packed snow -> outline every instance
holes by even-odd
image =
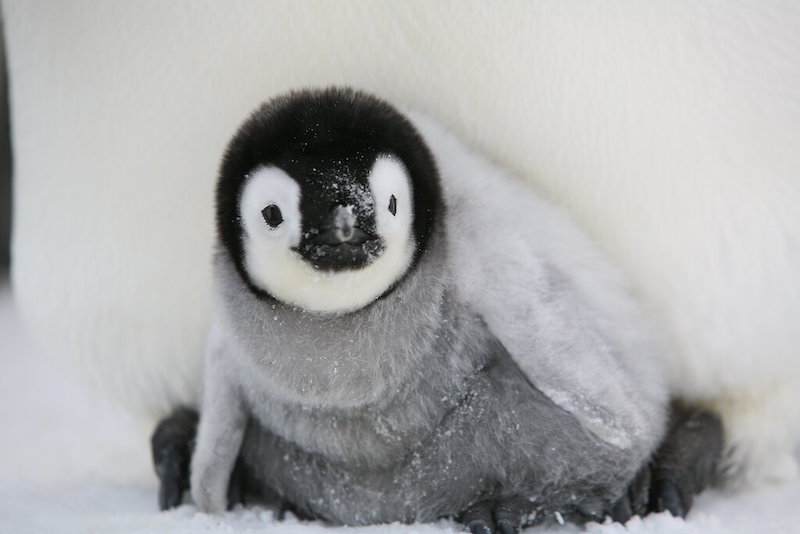
[[[105,400],[74,381],[68,368],[59,367],[58,361],[44,357],[37,349],[32,336],[27,334],[14,308],[10,289],[0,288],[0,420],[4,424],[0,440],[0,533],[187,533],[208,532],[215,533],[330,534],[332,530],[365,534],[437,534],[462,532],[461,527],[450,521],[410,526],[397,524],[355,528],[331,527],[319,522],[303,522],[291,516],[278,522],[270,509],[240,507],[219,517],[200,513],[190,503],[168,512],[157,511],[157,482],[149,460],[149,427],[127,413],[108,405]],[[631,521],[628,525],[610,524],[591,524],[582,529],[575,526],[532,528],[527,533],[571,533],[584,531],[593,534],[630,533],[655,534],[671,533],[688,534],[800,533],[800,482],[731,494],[713,489],[699,496],[687,521],[661,514]]]

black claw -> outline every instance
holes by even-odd
[[[497,523],[497,527],[501,534],[519,534],[519,527],[518,523],[514,523],[506,520],[498,520]]]
[[[490,500],[479,502],[463,513],[460,520],[471,534],[519,534],[523,517],[531,508],[531,504],[525,499],[510,497],[498,501]]]
[[[180,409],[160,422],[155,430],[151,440],[151,447],[153,460],[156,473],[160,481],[159,494],[159,507],[162,511],[179,506],[182,502],[184,492],[189,488],[189,468],[198,419],[197,413],[191,410]]]
[[[467,528],[471,534],[495,534],[494,523],[492,516],[493,507],[493,502],[489,501],[482,501],[469,509],[463,514],[461,521]]]
[[[291,511],[288,505],[285,501],[281,501],[277,504],[276,515],[278,521],[284,522],[287,511]]]
[[[228,488],[227,500],[227,509],[230,510],[234,508],[237,504],[245,505],[245,489],[244,485],[245,481],[244,466],[241,459],[237,460],[231,475]]]
[[[630,485],[628,489],[628,493],[631,510],[632,515],[642,516],[647,515],[652,482],[652,473],[650,465],[646,465],[643,469],[641,469],[634,480]]]
[[[676,485],[669,480],[657,480],[654,485],[653,511],[657,513],[665,511],[669,511],[673,516],[678,517],[685,518],[687,513],[686,509],[683,504],[680,494]]]
[[[181,485],[178,477],[162,479],[159,490],[159,510],[164,511],[179,506],[182,502],[185,489]]]
[[[494,534],[494,529],[492,523],[481,519],[477,519],[466,523],[467,528],[471,534]]]
[[[519,532],[522,518],[526,510],[530,505],[526,500],[515,498],[501,500],[494,509],[494,518],[497,528],[501,534],[516,534]]]
[[[629,496],[625,495],[617,501],[613,506],[611,512],[611,517],[612,521],[624,524],[632,518],[633,513]]]
[[[683,405],[679,402],[672,402],[668,433],[649,464],[643,467],[629,485],[625,494],[613,506],[610,513],[613,520],[624,523],[634,515],[643,515],[668,511],[674,516],[685,518],[692,506],[694,496],[716,481],[718,476],[718,465],[723,443],[723,434],[721,422],[715,414]]]
[[[629,484],[625,492],[612,506],[610,512],[610,516],[613,521],[624,524],[634,516],[642,516],[647,514],[651,491],[651,465],[647,465],[639,471],[635,477]]]
[[[653,512],[669,511],[675,517],[686,517],[693,503],[693,497],[715,481],[718,475],[717,468],[723,444],[723,433],[721,423],[717,416],[709,412],[686,407],[676,402],[672,404],[672,413],[668,435],[655,455],[652,464],[652,483],[648,511]]]

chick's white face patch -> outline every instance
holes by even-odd
[[[413,245],[412,230],[414,213],[413,208],[413,197],[409,177],[404,165],[395,158],[387,156],[380,156],[376,160],[370,173],[369,180],[375,203],[377,230],[382,239],[387,250],[392,249],[397,255],[393,260],[407,268],[413,258]]]
[[[300,197],[300,187],[293,179],[280,169],[273,167],[262,167],[252,172],[243,188],[239,203],[239,211],[247,238],[262,247],[270,249],[271,252],[284,251],[296,246],[299,242],[301,234],[301,219],[299,207]],[[264,209],[270,209],[273,213],[277,207],[282,221],[274,227],[265,221]]]
[[[310,311],[326,313],[344,313],[362,308],[378,298],[407,271],[413,259],[415,248],[412,229],[413,217],[412,195],[409,177],[403,164],[394,158],[380,156],[369,173],[369,184],[375,203],[376,231],[383,244],[383,251],[365,266],[359,269],[336,271],[324,271],[315,268],[295,250],[302,238],[302,215],[300,211],[301,190],[298,184],[282,170],[274,167],[264,167],[254,170],[243,187],[239,203],[239,212],[244,228],[243,245],[245,270],[254,284],[281,301]],[[280,210],[280,217],[276,217],[275,207]]]

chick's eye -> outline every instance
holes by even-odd
[[[274,228],[280,225],[283,221],[282,213],[279,207],[275,204],[271,204],[263,209],[261,212],[263,217],[265,221],[270,227]]]
[[[391,195],[388,208],[392,215],[396,215],[397,207],[397,203],[396,199],[394,195]]]

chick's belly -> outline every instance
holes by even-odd
[[[457,514],[480,495],[491,491],[491,481],[472,472],[465,463],[444,453],[441,447],[427,447],[399,459],[392,466],[372,467],[333,462],[320,455],[307,452],[251,422],[243,445],[242,454],[250,486],[260,492],[273,490],[305,514],[339,524],[360,525],[394,522],[425,522]]]
[[[470,394],[427,435],[409,446],[407,455],[386,462],[390,467],[373,467],[329,461],[323,455],[309,453],[251,421],[242,451],[247,466],[257,484],[272,488],[302,511],[335,523],[358,525],[391,522],[430,521],[462,512],[471,504],[484,499],[520,496],[531,500],[533,509],[571,511],[588,506],[595,511],[609,505],[622,491],[637,469],[627,452],[608,446],[583,429],[572,415],[558,407],[517,373],[515,368],[500,364],[488,369],[473,384]]]

